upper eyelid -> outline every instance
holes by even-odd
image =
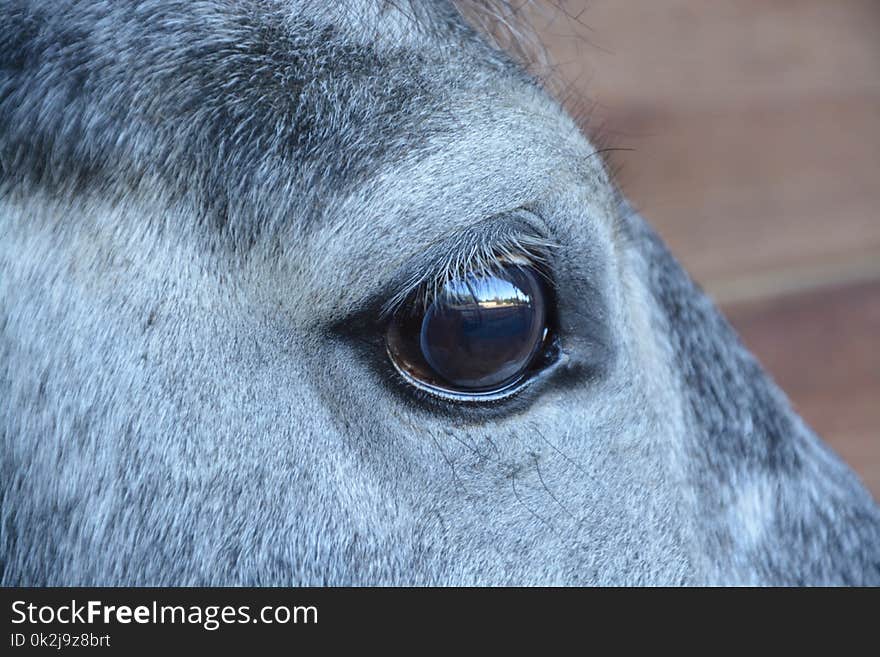
[[[381,293],[384,299],[379,312],[380,318],[391,316],[415,291],[427,286],[439,286],[452,276],[474,268],[489,268],[500,263],[500,258],[516,256],[525,257],[537,265],[547,266],[547,259],[552,251],[560,246],[552,238],[544,222],[535,214],[524,208],[489,218],[434,243],[399,267]]]

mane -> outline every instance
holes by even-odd
[[[551,3],[540,3],[533,0],[523,0],[518,3],[501,0],[454,0],[454,4],[463,19],[488,38],[497,49],[507,53],[516,59],[519,64],[529,69],[542,69],[547,70],[551,68],[549,53],[535,25],[536,18],[546,13]],[[563,7],[554,4],[558,10]]]

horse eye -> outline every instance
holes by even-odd
[[[491,398],[517,388],[536,368],[548,336],[549,299],[539,273],[531,267],[520,264],[507,264],[490,273],[469,273],[449,281],[426,303],[413,301],[394,316],[386,332],[387,350],[392,362],[408,382],[437,394],[465,399]]]

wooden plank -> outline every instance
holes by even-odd
[[[851,279],[854,262],[861,278],[880,275],[880,244],[880,43],[880,3],[875,0],[666,0],[658,3],[633,0],[586,0],[561,3],[574,20],[552,10],[536,21],[552,54],[560,63],[559,76],[570,84],[564,93],[576,114],[578,105],[590,108],[582,118],[600,126],[601,145],[635,148],[635,152],[610,154],[611,165],[621,168],[619,179],[626,194],[644,211],[693,275],[713,294],[721,298],[759,297],[802,281]]]
[[[764,273],[859,260],[874,260],[880,273],[880,100],[834,99],[792,109],[785,107],[690,115],[619,116],[616,126],[633,136],[610,138],[609,144],[635,147],[637,152],[613,153],[612,162],[624,166],[618,178],[636,205],[642,209],[697,280],[713,293],[742,274]]]
[[[876,497],[880,500],[880,348],[880,281],[816,290],[807,293],[730,306],[724,310],[744,340],[791,399],[796,409],[860,475]]]
[[[648,2],[641,0],[570,0],[560,3],[565,11],[547,11],[534,21],[558,66],[560,76],[571,83],[578,94],[612,108],[663,108],[667,111],[744,107],[772,103],[790,104],[792,100],[880,93],[880,38],[880,3],[873,0],[669,0]]]

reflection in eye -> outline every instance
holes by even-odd
[[[480,394],[500,392],[522,380],[533,364],[547,338],[547,296],[539,274],[531,267],[518,264],[508,264],[491,273],[469,273],[449,281],[433,296],[426,308],[415,302],[398,312],[389,326],[386,339],[389,355],[399,371],[428,389],[442,392]]]

